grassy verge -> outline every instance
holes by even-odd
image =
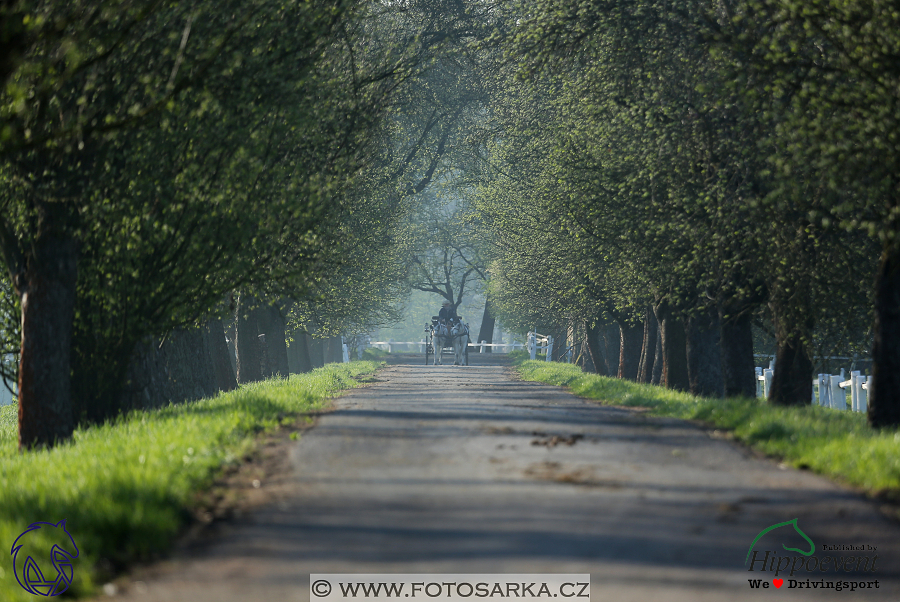
[[[391,355],[386,351],[379,349],[381,348],[371,347],[373,348],[368,348],[363,351],[362,358],[363,360],[372,361],[378,361],[383,359]]]
[[[307,374],[245,386],[217,397],[155,410],[134,412],[110,424],[77,430],[72,441],[48,451],[19,454],[16,448],[16,406],[0,407],[0,542],[7,551],[31,522],[57,522],[66,518],[67,529],[79,550],[70,592],[79,595],[92,593],[101,575],[98,568],[150,558],[168,548],[190,517],[189,510],[198,493],[209,487],[223,466],[237,462],[254,448],[254,435],[294,422],[300,414],[323,408],[336,391],[356,386],[355,376],[373,372],[379,365],[371,360],[346,364],[331,364]],[[0,565],[0,601],[34,600],[16,581],[10,555]],[[37,547],[52,547],[51,529],[40,529],[49,533]]]
[[[698,420],[731,431],[735,438],[769,455],[775,456],[796,467],[807,468],[862,489],[873,495],[887,495],[896,500],[900,495],[900,430],[874,430],[867,426],[865,415],[813,406],[786,408],[769,405],[762,400],[743,398],[714,399],[697,397],[655,386],[584,373],[574,365],[527,360],[524,353],[516,357],[516,366],[523,379],[565,386],[576,395],[610,405],[647,407],[655,415]]]

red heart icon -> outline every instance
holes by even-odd
[[[783,584],[783,579],[773,579],[773,584],[774,584],[776,588],[780,588]]]

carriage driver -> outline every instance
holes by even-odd
[[[452,321],[460,319],[457,315],[455,307],[448,301],[444,301],[441,309],[439,313],[439,320],[445,323],[450,324]]]

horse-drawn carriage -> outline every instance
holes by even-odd
[[[429,365],[429,355],[432,355],[432,364],[436,365],[441,364],[444,350],[450,348],[454,354],[454,365],[468,365],[469,328],[460,318],[452,319],[447,322],[440,320],[437,316],[433,316],[431,323],[425,325],[425,364]]]

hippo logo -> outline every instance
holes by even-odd
[[[66,591],[72,582],[74,572],[73,561],[80,555],[72,537],[66,530],[66,521],[63,520],[56,524],[43,522],[32,523],[14,542],[11,551],[16,578],[21,587],[32,594],[47,597],[59,595]]]

